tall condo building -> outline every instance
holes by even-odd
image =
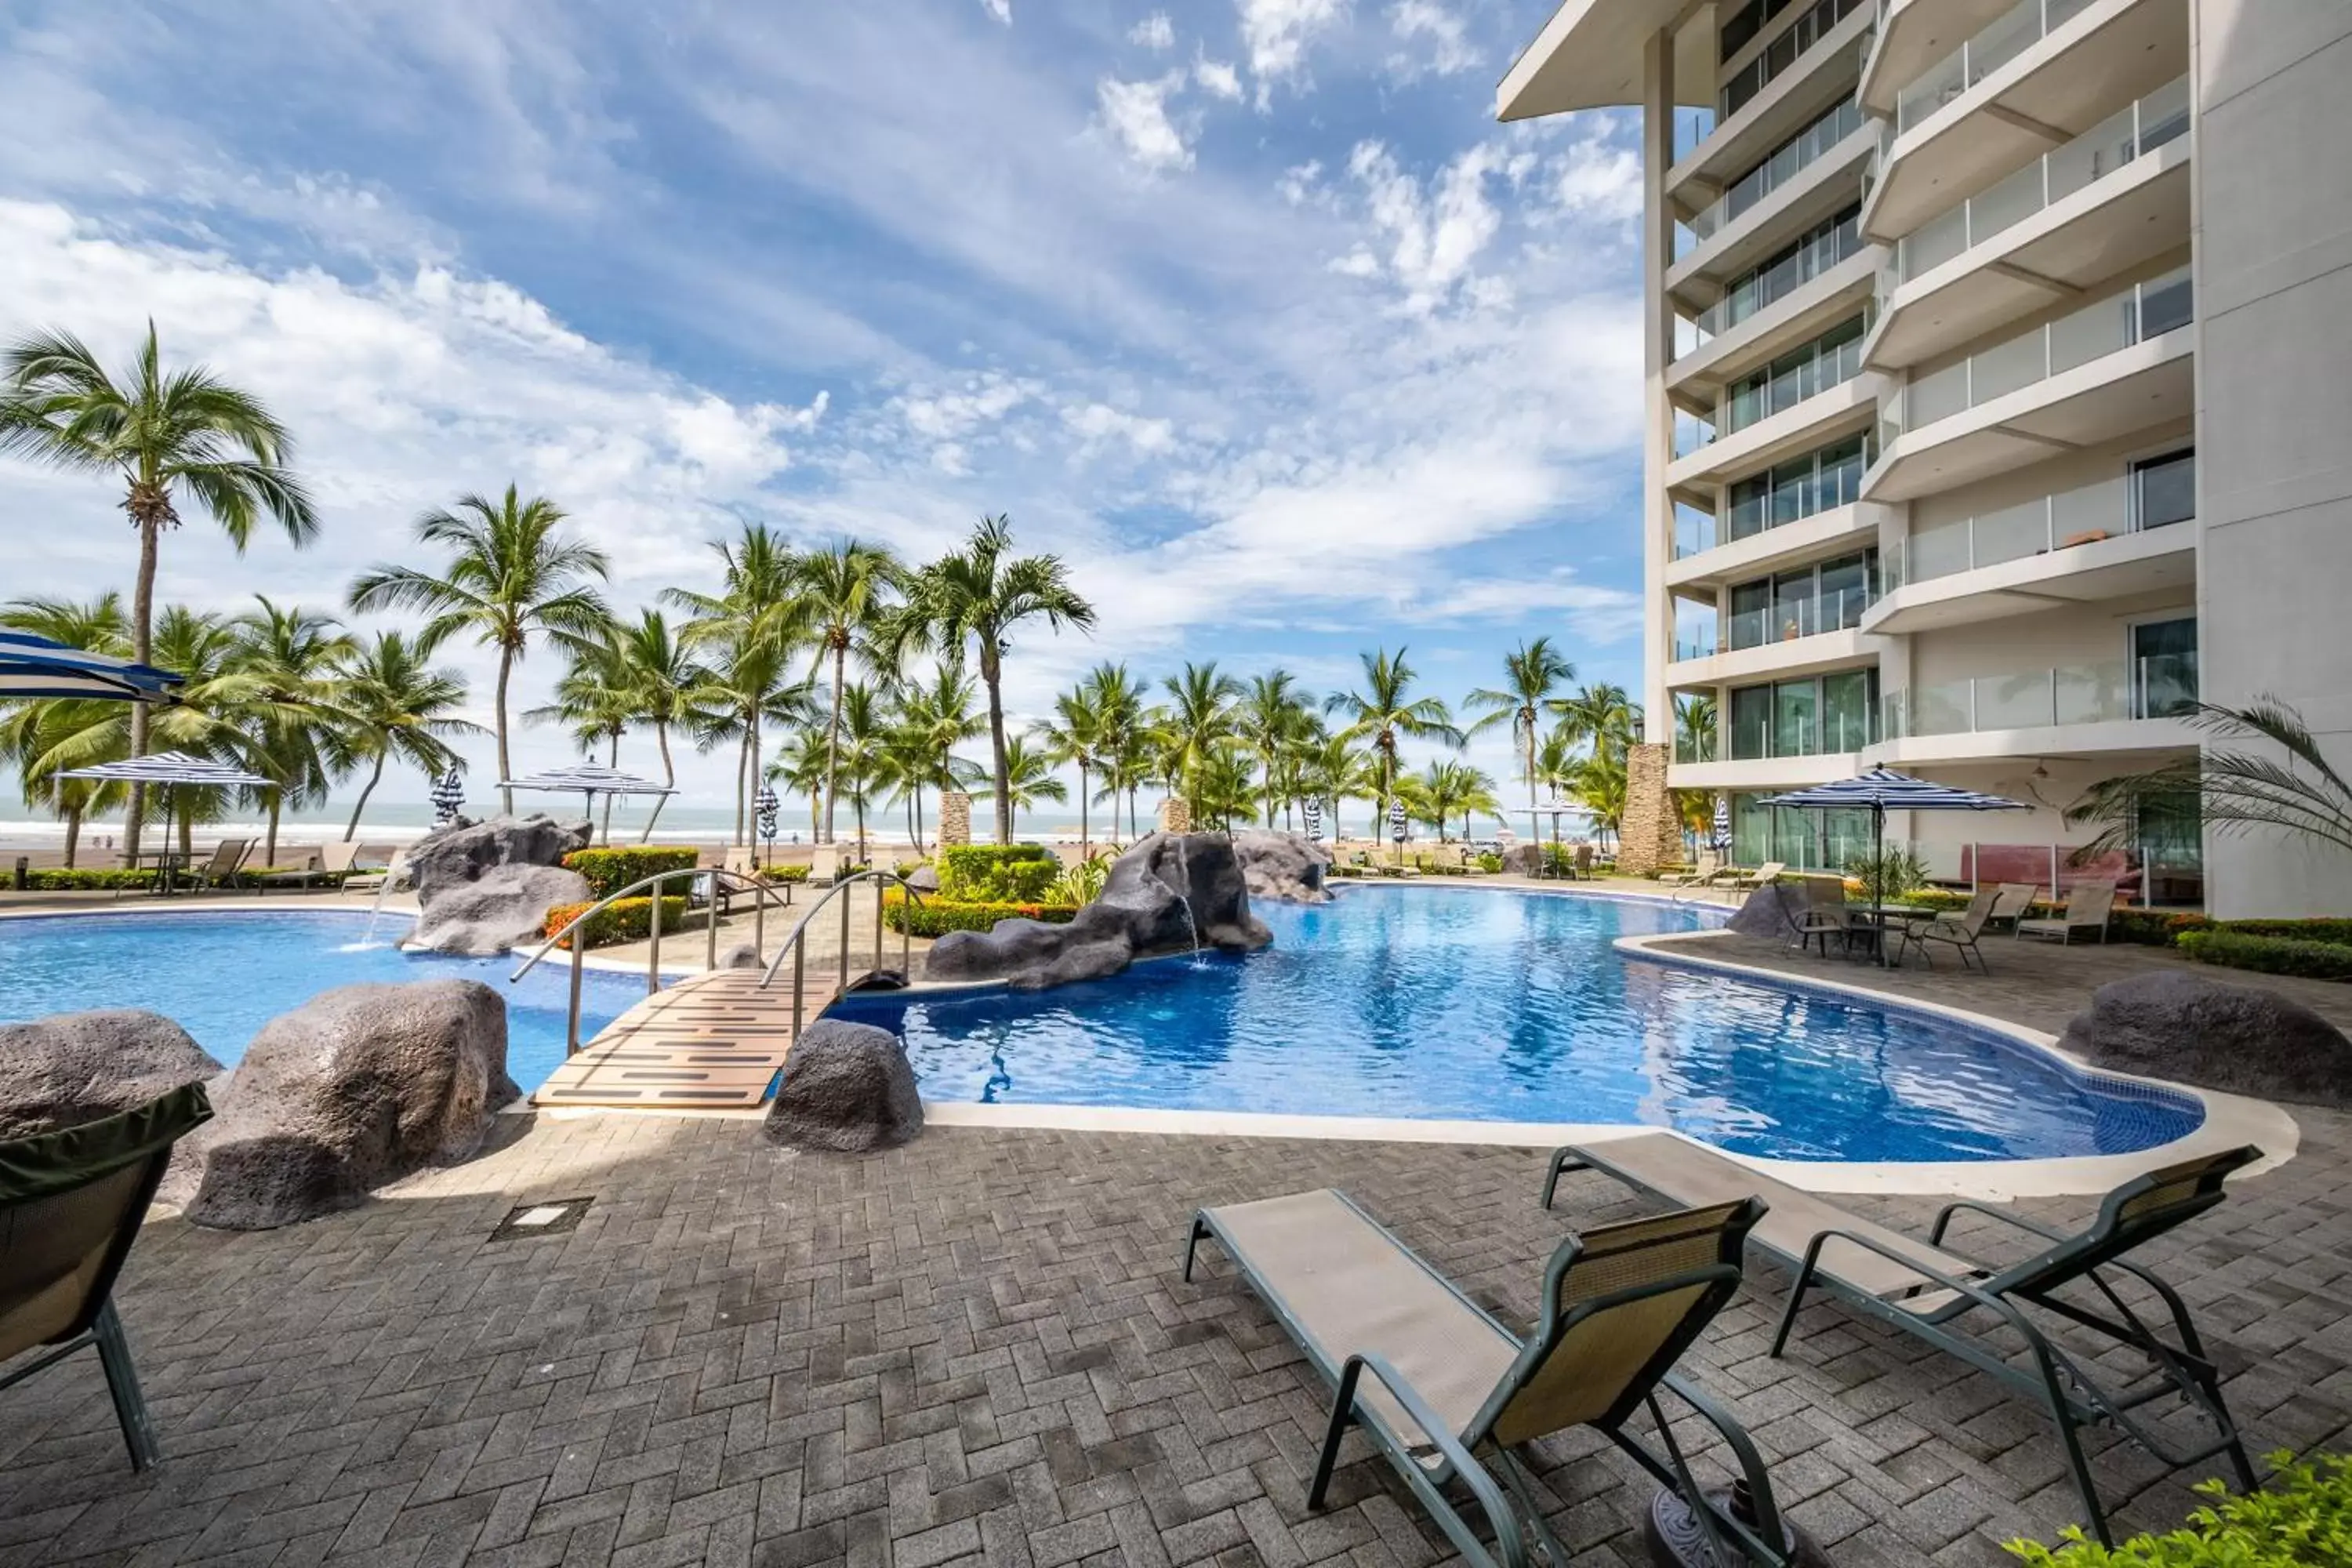
[[[1763,796],[1884,764],[2029,804],[2031,811],[1892,820],[1939,878],[2044,882],[2116,873],[2137,896],[2230,916],[2352,911],[2352,858],[2285,836],[2213,831],[2191,790],[2149,806],[2101,863],[2068,855],[2097,831],[2063,819],[2088,784],[2197,752],[2191,705],[2274,697],[2299,710],[2339,767],[2352,774],[2352,2],[2296,0],[1566,0],[1500,85],[1500,119],[1630,109],[1639,112],[1644,183],[1646,742],[1631,766],[1626,855],[1636,863],[1671,845],[1666,789],[1727,793],[1738,859],[1834,867],[1868,837],[1869,823],[1763,806]]]

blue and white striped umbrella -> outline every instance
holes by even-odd
[[[428,798],[436,809],[435,826],[445,826],[456,819],[464,803],[464,793],[460,772],[453,766],[431,786]]]
[[[1302,819],[1306,836],[1312,842],[1319,842],[1322,835],[1322,803],[1320,798],[1310,796],[1302,801]]]
[[[601,794],[627,795],[667,795],[675,792],[670,787],[592,762],[547,770],[520,778],[500,781],[499,788],[568,791],[579,791],[592,795]]]
[[[61,771],[56,776],[169,785],[180,784],[213,787],[277,788],[277,783],[262,775],[173,751]]]
[[[1937,784],[1879,766],[1855,778],[1801,789],[1765,798],[1763,805],[1820,809],[1868,808],[1882,815],[1887,810],[1996,810],[2032,809],[2024,804],[1981,793]]]
[[[772,787],[763,783],[755,797],[758,832],[762,839],[772,842],[777,836],[779,822],[780,800]]]
[[[1727,792],[1719,792],[1716,796],[1713,817],[1711,845],[1717,852],[1727,852],[1733,841],[1733,832],[1730,803]]]
[[[1407,814],[1405,805],[1402,799],[1393,799],[1391,805],[1389,814],[1389,823],[1392,840],[1401,845],[1407,838]]]
[[[76,648],[47,637],[18,629],[0,628],[0,700],[79,698],[138,701],[163,700],[184,678],[149,665]]]

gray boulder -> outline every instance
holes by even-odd
[[[2112,982],[2095,991],[2089,1007],[2070,1021],[2061,1043],[2096,1067],[2182,1082],[2231,1093],[2352,1110],[2352,1040],[2307,1006],[2280,993],[2260,987],[2225,984],[2173,969],[2159,969]]]
[[[551,866],[511,864],[489,867],[473,881],[444,886],[422,910],[403,945],[411,949],[471,956],[491,956],[541,939],[548,911],[556,906],[587,901],[593,897],[587,881],[575,872]]]
[[[270,1228],[358,1206],[372,1190],[425,1168],[459,1163],[479,1149],[498,1109],[520,1094],[506,1070],[507,1012],[499,994],[477,981],[444,980],[344,986],[328,991],[264,1026],[214,1099],[217,1116],[191,1139],[202,1155],[202,1174],[186,1204],[187,1217],[198,1225],[234,1229]]]
[[[1797,934],[1801,918],[1811,906],[1804,883],[1778,883],[1752,889],[1728,921],[1727,929],[1738,933],[1770,940],[1789,940]]]
[[[138,1009],[108,1009],[57,1015],[19,1024],[0,1025],[0,1141],[27,1137],[97,1121],[147,1103],[176,1089],[213,1079],[226,1070],[172,1019]]]
[[[1243,830],[1232,834],[1233,848],[1240,863],[1251,898],[1304,903],[1328,902],[1331,896],[1323,883],[1332,858],[1328,851],[1299,835],[1265,830]]]
[[[919,866],[906,875],[905,879],[908,886],[917,891],[926,894],[936,894],[940,884],[936,866],[927,863]]]
[[[839,1020],[818,1019],[795,1039],[786,1059],[778,1093],[763,1122],[764,1134],[771,1142],[795,1147],[856,1152],[898,1146],[909,1141],[923,1126],[923,1114],[915,1076],[899,1038],[883,1028]]]
[[[758,948],[750,942],[740,942],[719,950],[715,967],[721,970],[759,969],[763,967],[762,957]]]
[[[536,814],[527,816],[499,816],[478,822],[460,822],[427,834],[410,848],[406,864],[421,906],[429,907],[442,892],[473,883],[492,868],[507,866],[559,867],[564,855],[588,846],[593,827],[586,821],[565,824],[547,816]]]

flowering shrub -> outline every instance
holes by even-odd
[[[575,940],[583,940],[586,947],[593,948],[644,939],[650,934],[654,900],[641,896],[619,900],[598,912],[559,945],[568,952]],[[592,904],[583,902],[554,906],[548,911],[542,932],[551,938]],[[667,933],[679,929],[688,904],[684,896],[666,896],[660,900],[662,929]]]

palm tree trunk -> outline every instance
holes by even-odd
[[[982,636],[982,672],[987,692],[994,771],[994,833],[997,845],[1009,845],[1013,840],[1007,756],[1001,693],[1001,670],[992,637]]]
[[[133,616],[133,658],[142,665],[152,661],[153,591],[157,569],[158,525],[152,521],[140,521],[140,554],[134,586]],[[130,786],[124,837],[125,864],[134,864],[139,848],[145,800],[144,784],[134,782]],[[148,704],[131,703],[130,754],[133,759],[147,754],[149,731]]]
[[[656,721],[656,740],[664,768],[664,784],[674,789],[675,782],[674,763],[667,742],[667,721]],[[665,795],[656,796],[656,804],[640,836],[640,844],[647,842],[668,796]]]
[[[1090,858],[1088,805],[1090,793],[1088,766],[1082,757],[1078,763],[1081,778],[1080,800],[1081,820],[1081,860]]]
[[[350,842],[354,837],[367,802],[381,778],[388,754],[388,750],[380,750],[375,761],[373,769],[355,805],[344,836],[344,842]]]
[[[912,794],[913,842],[916,853],[920,856],[926,853],[922,832],[921,792],[919,786]]]
[[[78,843],[82,820],[82,807],[77,804],[68,806],[65,816],[64,866],[68,869],[74,868],[77,861]]]
[[[611,826],[615,796],[608,793],[604,797],[603,819],[603,837],[605,844],[610,845]],[[611,735],[608,752],[608,767],[617,770],[617,752],[621,734],[616,731]]]
[[[513,649],[501,645],[495,690],[495,724],[498,758],[501,782],[502,811],[510,816],[514,810],[511,788],[504,787],[504,782],[512,778],[509,758],[508,702]]]
[[[827,742],[827,759],[824,789],[825,802],[824,833],[827,842],[833,841],[835,835],[835,808],[837,796],[837,764],[843,700],[843,685],[845,673],[845,643],[835,646],[835,668]]]
[[[264,868],[275,867],[280,816],[283,801],[283,789],[271,791],[263,863]]]
[[[743,736],[739,742],[738,764],[735,781],[735,811],[731,844],[740,846],[745,843],[745,816],[746,780],[750,764],[750,730],[748,722]]]

